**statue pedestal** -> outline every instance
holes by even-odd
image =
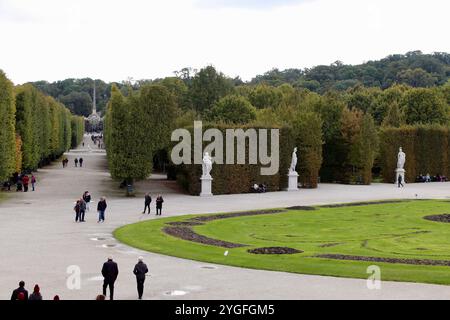
[[[200,178],[201,182],[201,190],[200,197],[208,197],[213,196],[212,191],[212,182],[213,178],[209,175],[210,176],[203,176]]]
[[[405,169],[396,169],[396,177],[395,184],[398,184],[398,180],[400,175],[402,178],[402,183],[405,184],[406,184],[405,176],[406,172]]]
[[[288,174],[288,187],[287,191],[297,191],[299,190],[298,185],[298,178],[299,176],[297,172],[293,171]]]

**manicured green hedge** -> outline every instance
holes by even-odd
[[[13,88],[13,84],[7,79],[5,74],[0,69],[0,181],[6,180],[15,171],[16,163],[16,146],[15,123],[15,102]]]
[[[246,125],[240,126],[234,126],[223,124],[203,124],[203,132],[211,128],[219,129],[223,134],[224,138],[224,159],[226,146],[225,139],[227,129],[241,129],[246,130],[252,128],[256,129],[279,129],[280,137],[280,141],[279,170],[277,174],[269,176],[262,175],[260,170],[262,166],[260,164],[254,165],[248,164],[248,139],[246,139],[246,164],[236,164],[232,165],[222,164],[213,164],[213,168],[211,174],[213,178],[212,189],[213,194],[217,195],[222,194],[230,194],[247,193],[251,191],[251,185],[264,183],[268,188],[269,191],[279,191],[287,188],[288,180],[288,173],[291,161],[292,153],[295,146],[299,149],[298,156],[299,160],[297,170],[300,176],[299,180],[305,188],[317,188],[318,172],[321,162],[321,133],[315,138],[310,135],[316,131],[313,124],[308,132],[306,126],[307,120],[318,120],[306,118],[295,127],[275,127],[271,128]],[[202,165],[188,164],[177,165],[177,179],[181,186],[185,188],[191,195],[198,195],[201,191],[201,185],[200,178],[202,174]],[[270,131],[268,130],[268,149],[270,153]],[[190,132],[193,138],[193,127],[187,128]],[[314,145],[314,138],[317,142],[317,138],[319,139],[319,145]],[[203,142],[204,149],[210,142]],[[316,126],[320,129],[322,123],[318,122]],[[298,133],[300,129],[306,129],[302,134]],[[193,164],[193,151],[190,158]]]
[[[416,178],[419,174],[425,175],[428,173],[432,175],[438,174],[448,176],[450,171],[449,166],[449,145],[450,133],[449,128],[437,125],[420,125],[418,126],[405,126],[398,128],[387,127],[381,129],[380,136],[380,163],[382,170],[383,180],[388,183],[394,182],[398,151],[401,146],[406,154],[406,164],[405,166],[407,182],[414,182]]]
[[[7,79],[4,73],[0,71],[0,148],[0,181],[7,180],[15,171],[30,170],[36,170],[39,166],[57,158],[71,147],[81,143],[84,131],[84,122],[82,117],[72,115],[66,107],[52,98],[45,95],[29,84],[16,87]],[[71,136],[74,128],[77,133],[76,139]]]

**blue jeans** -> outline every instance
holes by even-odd
[[[98,211],[99,217],[99,221],[105,221],[105,211]]]

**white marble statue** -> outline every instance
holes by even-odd
[[[292,154],[292,158],[290,167],[289,172],[289,173],[293,173],[296,172],[297,162],[298,162],[297,153],[297,148],[294,148],[294,150]]]
[[[398,158],[397,169],[404,169],[405,164],[406,160],[406,155],[403,151],[401,147],[399,150]]]
[[[210,177],[210,173],[212,169],[212,159],[207,151],[204,155],[203,159],[202,170],[203,171],[202,176],[205,177]]]

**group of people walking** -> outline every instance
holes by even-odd
[[[17,173],[16,173],[4,184],[4,187],[7,191],[11,191],[11,188],[14,184],[16,187],[16,191],[19,192],[28,192],[29,190],[29,185],[31,184],[32,191],[35,191],[35,187],[37,182],[37,180],[33,173],[30,177],[29,175],[24,173],[23,174]]]
[[[151,210],[150,207],[152,200],[150,193],[146,193],[144,199],[144,211],[141,213],[145,214],[147,211],[148,209],[148,213],[149,215]],[[161,215],[162,213],[162,205],[164,202],[164,201],[163,197],[159,194],[158,195],[155,202],[156,202],[156,215]]]
[[[74,159],[74,163],[75,167],[78,167],[78,164],[80,168],[83,167],[83,162],[84,162],[83,158],[80,157],[79,159],[77,158]]]
[[[33,292],[29,295],[28,291],[25,288],[25,284],[24,280],[19,282],[19,287],[13,291],[11,296],[11,300],[16,301],[39,301],[43,300],[42,294],[41,294],[39,285],[37,283],[34,287]],[[54,300],[60,300],[58,295],[55,295],[53,299]]]
[[[117,279],[119,273],[118,264],[114,262],[112,257],[108,257],[108,259],[103,265],[102,271],[101,271],[104,278],[103,289],[103,296],[106,297],[107,293],[107,288],[109,288],[109,296],[110,300],[114,300],[114,286]],[[147,273],[149,272],[147,265],[143,262],[143,257],[139,257],[138,261],[133,270],[133,274],[135,275],[137,284],[138,299],[141,300],[143,296],[144,290],[144,285]]]
[[[114,295],[115,283],[118,277],[119,271],[118,265],[110,255],[103,265],[101,272],[104,280],[102,288],[103,294],[96,297],[96,300],[105,300],[107,293],[107,289],[109,289],[109,299],[114,301]],[[139,257],[137,263],[132,271],[136,278],[138,299],[142,300],[144,289],[144,284],[149,271],[147,266],[144,262],[143,257]],[[19,281],[19,287],[12,292],[11,300],[21,301],[36,300],[44,300],[40,292],[40,287],[36,283],[33,292],[30,296],[25,288],[25,281]],[[61,300],[57,294],[52,300]]]
[[[76,200],[74,208],[75,214],[75,222],[86,222],[85,217],[86,211],[90,211],[90,204],[92,201],[92,197],[89,191],[85,191],[80,199]],[[105,197],[101,197],[97,205],[98,219],[98,223],[105,221],[105,213],[107,206],[106,199]]]
[[[74,166],[77,167],[83,167],[84,159],[80,157],[81,158],[75,158],[74,161]],[[64,157],[62,160],[62,164],[63,168],[66,168],[68,165],[69,161],[68,159]]]

